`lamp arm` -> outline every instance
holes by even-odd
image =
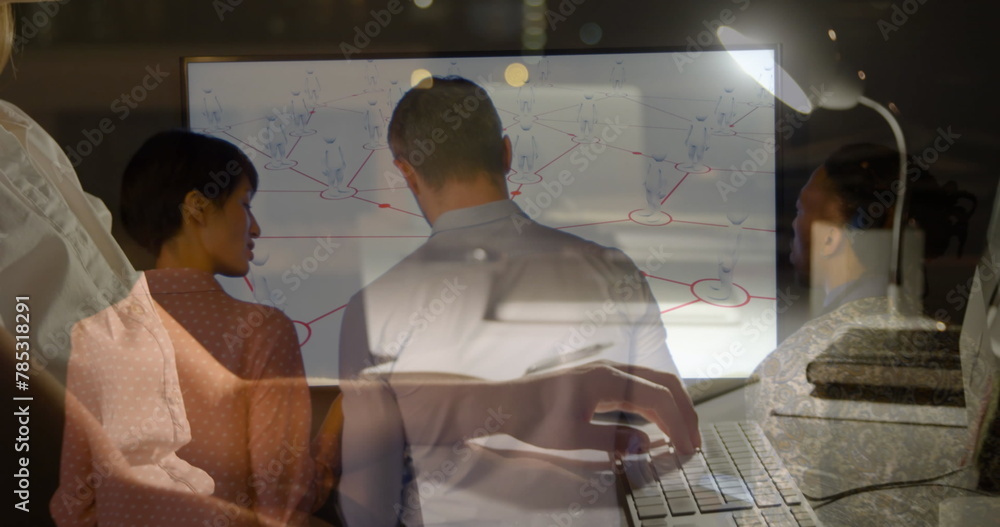
[[[907,185],[906,174],[906,161],[907,157],[905,141],[902,130],[891,111],[877,102],[862,95],[858,98],[858,103],[874,110],[886,120],[892,130],[895,137],[897,150],[899,154],[899,185],[895,202],[893,222],[893,232],[890,262],[890,270],[888,295],[891,312],[900,314],[902,278],[900,270],[901,264],[902,239],[904,230],[903,217]]]

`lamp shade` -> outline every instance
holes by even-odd
[[[831,62],[823,65],[822,54],[817,50],[817,67],[811,71],[808,93],[781,66],[777,66],[773,76],[774,82],[770,85],[760,84],[789,107],[803,114],[809,114],[814,108],[824,108],[834,110],[847,110],[857,105],[864,89],[863,82],[843,64]],[[762,66],[746,60],[745,55],[733,51],[750,46],[760,46],[760,42],[745,35],[730,26],[721,26],[717,31],[718,39],[744,71],[759,82],[767,76],[758,71]],[[798,52],[809,53],[805,45],[796,42],[786,43]]]

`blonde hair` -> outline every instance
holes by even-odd
[[[9,61],[14,45],[14,19],[13,8],[10,3],[0,4],[0,71],[1,73]]]

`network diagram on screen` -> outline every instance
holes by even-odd
[[[774,49],[705,52],[678,62],[671,52],[573,55],[404,58],[365,60],[191,60],[186,63],[187,117],[191,129],[233,142],[251,157],[261,179],[252,207],[262,230],[248,277],[222,280],[227,291],[238,298],[276,306],[294,321],[311,383],[325,383],[337,379],[337,347],[343,310],[351,296],[423,243],[431,231],[393,162],[386,142],[393,107],[410,87],[426,75],[459,75],[480,84],[494,102],[513,147],[512,167],[507,177],[510,196],[535,221],[625,251],[645,275],[660,306],[671,352],[684,377],[709,378],[747,375],[776,344],[776,225]],[[741,63],[759,65],[742,69],[730,54],[743,53]]]

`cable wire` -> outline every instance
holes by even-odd
[[[844,498],[864,493],[889,489],[906,488],[922,486],[936,486],[956,489],[985,496],[995,496],[992,494],[974,489],[970,489],[953,485],[933,483],[936,481],[969,469],[970,467],[963,467],[934,477],[917,480],[894,482],[889,482],[864,486],[821,497],[815,497],[802,493],[811,502],[824,502],[812,507],[816,509],[823,507]]]

